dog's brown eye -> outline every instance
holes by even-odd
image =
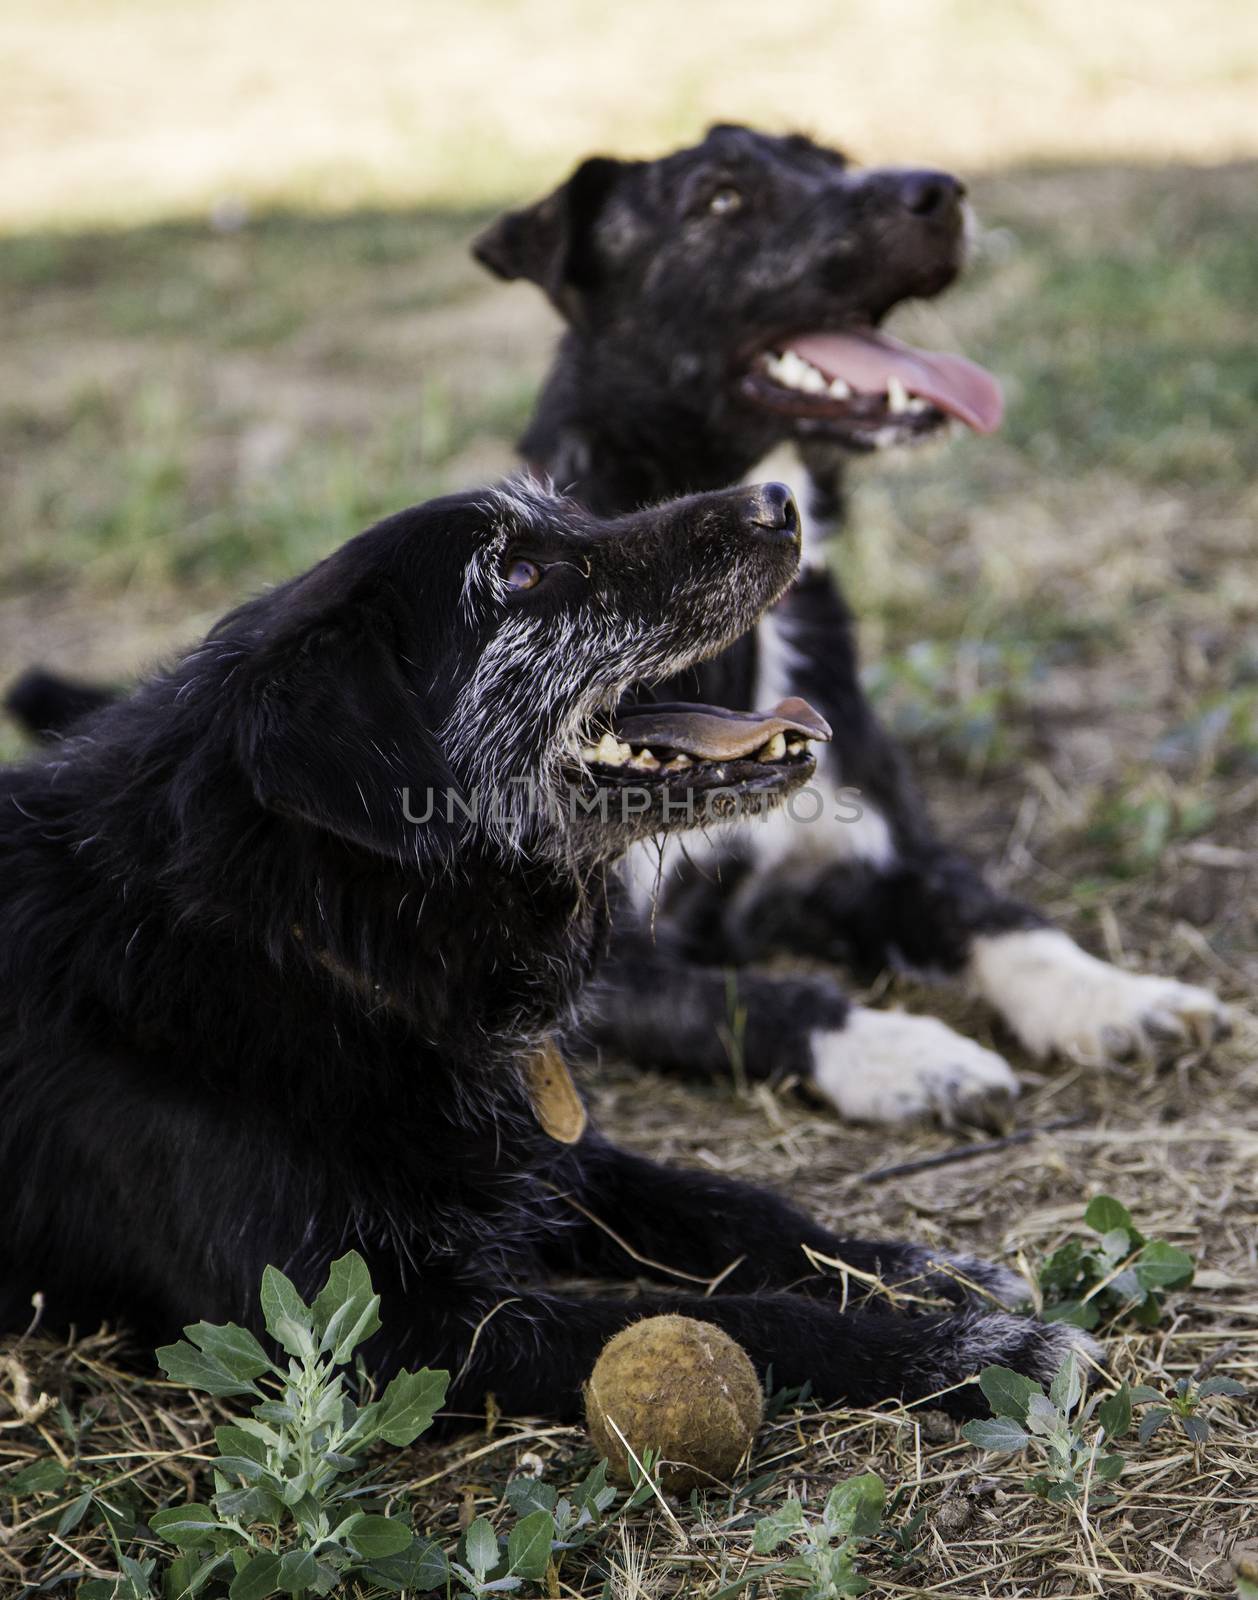
[[[510,562],[506,568],[505,577],[508,587],[519,590],[531,589],[540,582],[542,574],[541,568],[533,562],[522,559],[517,559]]]
[[[715,192],[709,202],[709,211],[716,215],[726,215],[737,211],[743,205],[743,198],[740,192],[732,187],[727,186],[719,189]]]

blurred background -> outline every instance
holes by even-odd
[[[1052,892],[1089,916],[1112,896],[1166,896],[1190,923],[1237,916],[1235,871],[1193,866],[1193,850],[1244,851],[1258,775],[1258,577],[1255,566],[1258,250],[1258,10],[1247,0],[888,0],[884,3],[536,0],[363,0],[49,0],[21,8],[9,0],[0,27],[0,292],[4,331],[0,433],[0,674],[37,660],[123,679],[200,629],[243,592],[303,566],[379,513],[507,470],[558,324],[533,287],[493,283],[469,258],[467,240],[492,212],[551,188],[588,152],[655,155],[724,118],[810,131],[864,159],[950,165],[970,180],[982,227],[966,281],[937,304],[897,311],[891,328],[923,344],[963,349],[1001,374],[1011,402],[1002,434],[859,467],[852,529],[837,557],[861,611],[874,693],[939,784],[964,778],[948,798],[953,822],[1009,854],[1011,813],[1042,857],[1060,852]]]

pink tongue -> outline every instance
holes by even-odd
[[[927,400],[983,435],[997,430],[1003,416],[1003,396],[997,380],[980,366],[960,356],[917,350],[880,332],[864,332],[811,334],[792,340],[789,347],[831,379],[842,378],[856,390],[868,393],[884,393],[890,378],[897,377],[909,394]]]

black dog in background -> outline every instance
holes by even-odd
[[[695,498],[608,523],[537,488],[453,497],[388,518],[305,574],[228,614],[189,655],[123,701],[86,717],[57,749],[0,775],[0,1327],[22,1327],[40,1290],[50,1325],[121,1319],[151,1342],[200,1317],[257,1323],[256,1291],[264,1264],[277,1263],[309,1294],[347,1246],[363,1252],[382,1297],[384,1327],[368,1357],[381,1374],[401,1363],[449,1366],[455,1403],[569,1415],[604,1339],[650,1309],[689,1311],[722,1323],[778,1381],[856,1404],[935,1393],[958,1415],[975,1409],[975,1387],[951,1388],[993,1359],[1045,1377],[1072,1340],[1069,1332],[966,1302],[950,1269],[1001,1295],[1019,1289],[1001,1269],[904,1245],[842,1240],[762,1190],[708,1175],[667,1170],[568,1124],[560,1140],[531,1087],[551,1030],[568,1020],[604,932],[608,865],[636,840],[742,803],[771,805],[809,779],[822,722],[798,700],[759,717],[720,706],[642,707],[623,701],[630,685],[660,683],[729,645],[788,584],[799,565],[798,517],[788,491],[772,485]],[[955,1303],[919,1316],[841,1308],[838,1285],[811,1267],[802,1247]],[[580,1298],[545,1287],[548,1275],[632,1275],[648,1260],[669,1287],[642,1299]],[[654,759],[631,773],[602,757],[624,742]]]
[[[641,850],[630,866],[639,915],[628,918],[596,1010],[596,1037],[632,1060],[692,1072],[727,1074],[730,987],[720,962],[744,966],[780,952],[837,961],[866,974],[896,964],[965,981],[989,1002],[1033,1055],[1057,1053],[1096,1064],[1136,1049],[1214,1037],[1226,1015],[1209,992],[1170,980],[1127,973],[1087,954],[1030,907],[1005,895],[934,832],[899,755],[861,692],[854,624],[822,551],[842,512],[841,463],[852,454],[910,443],[953,424],[988,432],[1000,422],[1000,393],[989,376],[962,358],[917,352],[877,330],[893,306],[946,289],[963,265],[964,187],[941,171],[852,168],[839,153],[808,140],[719,125],[701,144],[653,161],[587,160],[548,198],[498,219],[476,242],[475,255],[499,276],[538,284],[568,324],[520,450],[531,465],[602,514],[739,480],[779,443],[794,442],[811,477],[816,540],[799,581],[752,635],[663,690],[678,698],[806,696],[834,727],[815,794],[757,826],[667,855]],[[748,1074],[795,1074],[851,1117],[891,1122],[923,1113],[983,1117],[1018,1091],[1004,1060],[931,1018],[850,1007],[835,983],[741,971],[736,981]],[[843,789],[860,790],[859,817]]]

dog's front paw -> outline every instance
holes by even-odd
[[[1045,1323],[1001,1312],[971,1312],[944,1319],[935,1327],[932,1347],[922,1352],[919,1382],[924,1393],[940,1394],[939,1405],[957,1418],[988,1416],[988,1404],[978,1385],[964,1383],[990,1365],[1006,1366],[1047,1387],[1069,1352],[1077,1354],[1086,1383],[1089,1369],[1103,1364],[1103,1352],[1095,1340],[1078,1328],[1062,1323]]]
[[[1029,1306],[1032,1300],[1031,1285],[1020,1273],[972,1254],[922,1246],[909,1246],[899,1267],[895,1285],[909,1288],[920,1285],[957,1303],[971,1303],[1015,1311]]]
[[[1008,1064],[997,1054],[960,1035],[935,1018],[853,1007],[842,1029],[816,1031],[812,1036],[813,1062],[812,1085],[845,1119],[891,1125],[932,1118],[948,1124],[965,1123],[988,1126],[1002,1122],[1019,1087]]]
[[[1154,1056],[1178,1048],[1207,1046],[1230,1031],[1226,1008],[1207,990],[1160,977],[1128,973],[1088,954],[1059,930],[1034,928],[976,940],[970,970],[978,990],[1000,1013],[1029,1052],[1041,1058],[1056,1054],[1088,1066],[1139,1054]]]

